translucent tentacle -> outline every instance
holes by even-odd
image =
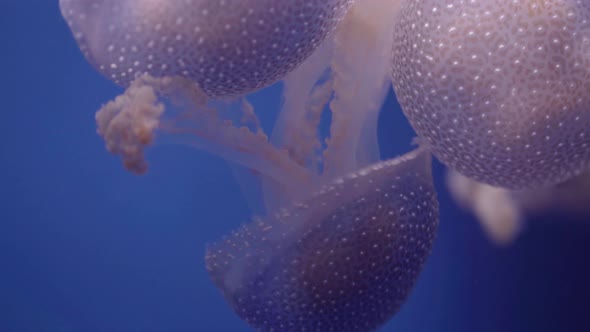
[[[450,192],[455,200],[465,209],[473,214],[479,222],[491,241],[499,245],[509,245],[518,237],[528,218],[539,215],[545,215],[549,212],[555,212],[570,216],[587,218],[590,214],[590,209],[587,198],[590,191],[590,172],[584,173],[559,185],[525,190],[513,190],[491,186],[466,177],[453,170],[449,170],[447,176],[447,184]]]
[[[265,205],[270,212],[295,200],[300,199],[319,186],[319,168],[322,147],[319,137],[318,128],[322,112],[332,94],[332,81],[330,77],[318,84],[327,73],[332,53],[332,41],[326,41],[320,48],[292,73],[285,78],[283,92],[283,104],[272,134],[271,141],[274,145],[287,151],[290,158],[299,165],[308,169],[311,174],[317,175],[314,182],[309,185],[300,185],[297,192],[291,191],[290,195],[285,195],[280,183],[271,178],[264,176],[262,180]]]
[[[447,184],[450,192],[456,201],[465,209],[472,212],[491,241],[499,245],[507,245],[513,242],[516,237],[520,234],[524,221],[524,212],[514,196],[514,192],[507,189],[495,187],[470,179],[454,171],[449,171],[447,175]]]
[[[136,81],[124,93],[102,107],[96,114],[96,119],[98,126],[98,132],[105,140],[108,151],[122,157],[124,166],[133,173],[141,174],[147,172],[147,164],[144,158],[144,148],[152,143],[154,136],[153,131],[159,126],[160,118],[165,108],[163,104],[159,102],[156,93],[152,87],[146,85],[141,81]]]
[[[284,79],[283,102],[281,112],[273,130],[271,141],[276,145],[288,150],[293,159],[299,163],[317,172],[321,148],[321,144],[318,134],[318,127],[322,111],[327,104],[332,94],[332,81],[331,77],[317,84],[327,73],[332,56],[332,43],[330,39],[322,45],[310,58]]]
[[[389,53],[391,46],[391,26],[398,9],[398,0],[368,0],[355,4],[342,23],[336,34],[332,69],[335,75],[334,98],[330,105],[332,112],[331,136],[324,157],[324,171],[329,178],[347,173],[378,160],[377,129],[378,114],[390,86],[388,75]]]
[[[216,110],[207,106],[208,99],[194,83],[182,78],[154,78],[146,75],[139,78],[127,89],[125,93],[103,107],[97,114],[98,132],[105,140],[109,151],[122,157],[127,168],[136,173],[144,173],[147,169],[147,164],[144,159],[144,149],[153,142],[155,128],[165,133],[172,133],[178,141],[193,146],[267,175],[282,186],[287,193],[298,184],[310,181],[310,173],[290,159],[287,151],[275,148],[260,129],[251,105],[243,98],[239,103],[240,120],[248,126],[235,126],[232,121],[223,119]],[[168,97],[176,106],[165,111],[165,105],[158,100],[157,95]]]

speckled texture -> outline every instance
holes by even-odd
[[[154,77],[182,75],[198,83],[205,92],[212,97],[243,94],[266,86],[281,78],[309,56],[343,16],[353,0],[297,0],[287,1],[265,0],[184,0],[172,1],[150,0],[60,0],[60,7],[81,49],[90,63],[108,78],[123,86],[128,86],[137,75],[147,73]]]
[[[453,169],[478,181],[514,189],[552,184],[565,180],[589,167],[590,152],[590,2],[581,0],[522,1],[484,0],[464,1],[410,0],[405,3],[399,20],[395,26],[392,65],[392,78],[395,90],[403,109],[416,131],[430,143],[436,156]]]
[[[315,331],[322,332],[373,331],[393,316],[405,301],[430,253],[438,224],[438,205],[430,173],[430,158],[426,152],[397,160],[382,162],[337,181],[331,186],[304,202],[264,220],[260,220],[244,226],[221,241],[209,247],[206,262],[212,278],[239,316],[260,331]]]

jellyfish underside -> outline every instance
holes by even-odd
[[[153,77],[181,76],[198,83],[201,90],[211,97],[236,96],[251,92],[266,86],[278,80],[308,57],[329,34],[351,5],[352,0],[326,0],[288,1],[278,3],[274,0],[226,0],[218,1],[200,0],[178,1],[128,0],[59,0],[60,8],[87,60],[100,72],[115,83],[126,86],[143,73],[150,73]]]
[[[210,85],[207,79],[172,70],[177,65],[159,57],[160,69],[137,72],[127,84],[120,74],[109,79],[127,86],[124,93],[102,107],[96,115],[99,134],[104,138],[108,150],[121,157],[127,170],[140,174],[146,172],[145,149],[163,138],[204,150],[253,171],[261,185],[265,210],[262,215],[208,248],[206,261],[211,277],[238,315],[259,331],[373,331],[394,315],[408,296],[431,249],[438,223],[438,207],[430,170],[430,155],[424,146],[393,160],[380,162],[376,135],[378,114],[390,86],[387,68],[389,64],[391,18],[397,13],[398,0],[366,0],[353,6],[334,32],[318,35],[325,37],[304,60],[297,58],[283,70],[283,105],[270,137],[264,133],[253,107],[243,95],[275,81],[275,75],[261,83],[224,87]],[[96,64],[112,61],[112,57],[93,51],[93,35],[86,32],[78,40],[89,61],[108,77],[112,72]],[[329,134],[322,134],[319,128],[323,112],[330,112]],[[73,31],[81,24],[65,14]],[[79,1],[61,0],[62,9]],[[327,1],[332,4],[343,5],[350,1]]]

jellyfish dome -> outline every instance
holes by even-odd
[[[442,2],[434,0],[409,0],[403,3],[402,13],[395,24],[391,73],[395,92],[404,111],[417,133],[428,141],[437,157],[453,169],[475,180],[496,186],[517,189],[555,184],[572,177],[589,167],[590,158],[590,2],[577,0],[550,1],[454,0]]]
[[[196,82],[206,94],[213,97],[244,94],[269,85],[281,78],[309,56],[333,29],[349,8],[352,0],[308,0],[286,1],[264,0],[202,0],[170,1],[148,0],[60,0],[61,10],[87,60],[106,77],[123,86],[127,86],[138,76],[147,73],[154,77],[173,76],[182,76]]]
[[[427,149],[420,148],[399,158],[374,164],[339,179],[312,195],[308,199],[264,220],[258,220],[241,228],[208,248],[206,259],[207,268],[214,281],[238,315],[259,331],[318,331],[363,332],[374,331],[392,317],[404,303],[413,287],[431,250],[438,226],[438,203],[431,176],[431,157]]]

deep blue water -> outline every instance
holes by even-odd
[[[58,11],[56,0],[1,0],[0,5],[0,100],[0,332],[250,331],[231,310],[209,280],[203,264],[204,246],[248,219],[249,211],[228,166],[221,160],[185,147],[163,146],[150,150],[151,171],[141,178],[125,172],[118,159],[108,154],[96,132],[94,111],[121,91],[94,71],[82,57]],[[586,254],[590,253],[590,222],[555,216],[533,221],[515,245],[505,249],[496,248],[486,240],[475,220],[455,207],[442,184],[442,166],[434,165],[441,206],[441,230],[433,253],[409,301],[383,331],[441,332],[446,331],[590,331],[590,265]],[[380,124],[380,139],[384,158],[407,152],[412,133],[392,96],[386,103]],[[254,105],[270,114],[280,102],[276,87],[255,96]]]

